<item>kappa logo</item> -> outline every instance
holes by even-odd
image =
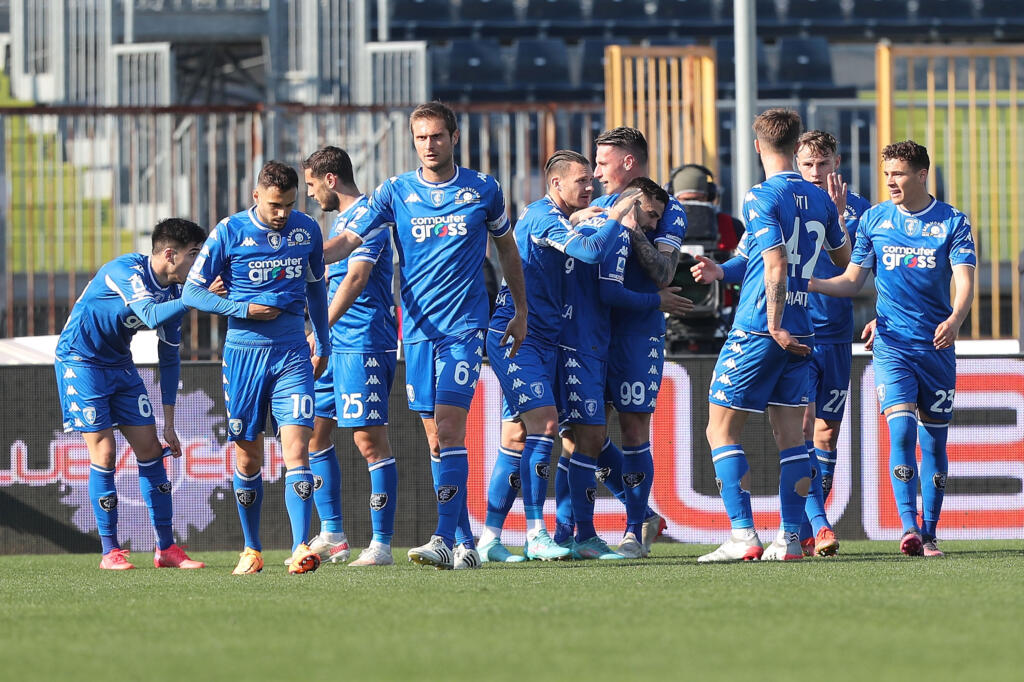
[[[566,385],[579,385],[582,383],[579,379],[575,374],[570,374],[566,380]]]
[[[228,426],[229,430],[232,435],[237,436],[241,435],[243,428],[243,421],[240,419],[228,419]]]
[[[445,194],[444,190],[432,190],[430,193],[430,198],[435,207],[441,206],[444,202]]]
[[[573,358],[570,358],[566,363],[565,367],[570,368],[579,368],[580,366],[579,362]]]
[[[482,347],[477,347],[474,352],[477,356],[482,357],[483,355],[483,351]]]
[[[659,358],[659,354],[657,349],[656,348],[652,348],[648,356],[650,358],[655,359]]]
[[[536,398],[540,398],[544,396],[545,390],[544,386],[542,382],[531,382],[530,387],[531,391]]]
[[[369,505],[372,511],[380,511],[388,504],[388,493],[372,493],[369,497]]]
[[[724,363],[727,368],[732,369],[736,369],[737,365],[734,359],[732,358],[728,358]]]
[[[945,490],[946,486],[947,478],[947,473],[938,472],[933,475],[932,480],[934,487],[939,490]]]
[[[744,339],[748,337],[747,333],[741,330],[734,330],[733,334],[737,337],[735,338]]]
[[[625,485],[630,488],[635,488],[642,484],[646,478],[646,474],[643,472],[631,472],[627,473],[624,473],[622,478]]]
[[[453,485],[442,485],[437,488],[436,497],[439,504],[446,504],[456,497],[459,491],[459,486]]]
[[[366,381],[367,385],[377,385],[381,384],[380,379],[375,375],[370,375]]]
[[[893,470],[893,475],[899,480],[905,483],[910,482],[914,477],[914,472],[911,466],[905,465],[897,465]]]
[[[545,462],[535,464],[535,471],[538,477],[545,480],[549,480],[550,471],[550,467],[549,463]]]
[[[364,367],[378,368],[380,365],[376,358],[371,357],[366,360]]]
[[[509,374],[519,371],[521,368],[519,365],[513,362],[508,367],[506,373]]]
[[[63,376],[67,379],[70,378],[77,378],[77,376],[74,372],[72,368],[69,367],[65,372]]]
[[[411,192],[404,200],[404,204],[417,203],[421,203],[420,197],[415,192]]]
[[[370,395],[367,399],[367,403],[372,403],[381,402],[381,399],[378,393],[372,391]]]
[[[116,494],[114,494],[101,497],[96,501],[102,510],[109,513],[115,510],[118,504],[118,499]]]
[[[889,220],[885,220],[879,225],[878,230],[891,230],[895,229],[893,223]]]
[[[78,406],[76,402],[72,401],[71,406],[70,404],[69,411],[72,412],[80,412],[81,408]]]
[[[66,395],[72,396],[74,395],[78,395],[78,391],[73,387],[75,386],[69,385],[66,391]]]
[[[318,475],[313,475],[313,485],[314,491],[322,489],[323,483],[323,478]]]
[[[656,407],[656,398],[652,397],[648,404],[648,407],[652,408]]]
[[[660,342],[661,338],[656,336],[652,336],[650,337],[649,338],[649,342],[656,343]]]
[[[573,391],[569,393],[569,400],[575,402],[581,401],[581,397],[577,392]]]
[[[673,221],[673,226],[678,227],[686,227],[686,222],[684,218],[682,217],[678,217]]]
[[[655,381],[651,381],[651,382],[648,387],[649,392],[650,391],[658,391],[659,389],[659,384]]]
[[[375,409],[370,411],[368,418],[372,420],[379,420],[382,418],[380,413]]]
[[[244,508],[249,508],[255,501],[257,495],[255,489],[245,488],[239,488],[235,490],[235,496],[239,504]]]
[[[529,399],[526,395],[522,394],[518,394],[518,398],[517,401],[518,405],[522,405],[528,402],[530,400]]]
[[[256,242],[251,236],[247,236],[243,240],[240,245],[243,247],[258,247]]]
[[[574,409],[569,413],[569,419],[577,419],[575,420],[581,419],[581,415],[578,410]]]
[[[726,395],[723,390],[717,390],[713,395],[714,398],[719,401],[728,402],[728,399]]]
[[[157,486],[156,491],[162,494],[170,494],[172,491],[172,484],[169,482],[164,482]]]
[[[729,350],[740,355],[744,355],[742,349],[738,342],[734,342],[729,346]]]
[[[657,367],[658,366],[652,365],[649,369],[648,375],[659,375],[660,373]]]
[[[84,421],[90,425],[95,424],[97,415],[96,409],[90,406],[83,409],[82,414]]]
[[[300,480],[293,483],[292,487],[297,496],[303,501],[308,500],[313,493],[314,485],[311,481]]]
[[[603,483],[607,480],[611,473],[610,467],[602,467],[595,470],[595,478],[599,483]]]
[[[592,417],[596,415],[598,407],[597,399],[587,399],[584,403],[584,408],[587,414]]]
[[[277,250],[282,246],[283,240],[280,232],[272,231],[267,233],[267,237],[268,243],[272,249]]]
[[[587,488],[585,492],[588,502],[592,504],[596,501],[596,488]]]
[[[520,388],[525,385],[525,381],[524,383],[520,378],[516,377],[513,382],[512,387],[513,390],[516,390]]]
[[[732,382],[727,374],[722,374],[717,378],[717,382],[722,384],[726,386],[732,386]]]
[[[516,471],[509,474],[508,478],[508,482],[511,488],[515,490],[521,490],[521,477],[520,472]]]
[[[625,246],[620,247],[620,248],[616,253],[621,256],[626,256],[630,255],[630,251],[628,247],[628,246],[623,245]]]

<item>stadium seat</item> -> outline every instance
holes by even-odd
[[[647,4],[645,0],[593,0],[591,8],[591,21],[601,26],[607,36],[617,38],[625,36],[647,37],[658,28],[652,20],[652,16],[647,13]]]
[[[581,89],[589,91],[591,96],[602,99],[604,91],[604,82],[605,49],[607,45],[616,44],[615,41],[602,38],[592,38],[581,41],[580,50],[580,76],[578,80]]]
[[[460,29],[469,31],[475,36],[487,38],[509,38],[528,35],[530,31],[525,23],[518,17],[514,0],[462,0],[458,13],[458,20],[457,25]]]
[[[713,0],[659,0],[656,16],[656,23],[669,25],[675,35],[687,37],[698,35],[702,36],[721,35],[725,37],[733,32],[731,7],[722,11],[728,15],[716,19]]]
[[[569,66],[568,51],[565,42],[559,39],[522,39],[515,43],[512,79],[512,88],[526,92],[529,98],[542,100],[549,99],[577,99],[581,93],[572,85]]]
[[[855,88],[838,88],[834,84],[832,73],[831,55],[827,39],[820,37],[812,38],[781,38],[778,44],[779,58],[779,87],[790,89],[793,95],[800,97],[854,96],[856,92]]]
[[[909,0],[852,0],[852,6],[850,14],[850,20],[854,31],[859,27],[865,35],[873,39],[888,36],[905,36],[909,34],[915,34],[919,28],[909,20]]]
[[[848,27],[843,16],[843,4],[841,0],[789,0],[787,11],[787,21],[791,24],[798,24],[807,35],[844,35]]]
[[[480,101],[508,99],[510,94],[507,84],[505,63],[502,57],[502,50],[498,41],[461,39],[452,41],[451,46],[447,52],[448,65],[447,79],[443,79],[442,88],[435,87],[435,95],[443,99]]]
[[[585,20],[583,13],[583,4],[578,0],[529,0],[526,9],[526,18],[528,22],[536,26],[536,32],[541,35],[580,37],[587,35],[593,35],[598,29],[597,25]]]
[[[394,38],[401,36],[407,39],[443,39],[449,36],[452,28],[452,19],[450,11],[450,4],[445,0],[391,0],[390,4],[391,8],[390,27]]]
[[[733,98],[735,91],[735,58],[734,41],[730,38],[720,38],[712,41],[716,52],[716,68],[719,96]],[[757,76],[759,84],[759,92],[767,86],[771,80],[765,47],[762,41],[758,38],[757,45]]]

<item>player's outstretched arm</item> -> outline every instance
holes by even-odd
[[[508,230],[502,237],[493,237],[496,245],[505,283],[508,287],[513,299],[515,307],[515,314],[509,322],[499,345],[505,345],[511,337],[512,341],[510,357],[515,356],[527,333],[527,321],[528,311],[522,265],[518,250],[512,230]]]
[[[276,318],[280,310],[270,306],[231,300],[227,298],[222,298],[196,283],[189,281],[183,287],[182,300],[186,306],[209,313],[242,319],[268,320]]]
[[[134,301],[128,305],[132,312],[150,329],[154,329],[183,315],[186,309],[185,303],[180,299],[174,299],[161,303],[155,303],[152,298],[147,298]]]
[[[855,295],[862,289],[870,270],[850,262],[843,273],[832,278],[826,279],[811,278],[808,287],[809,291],[836,297],[851,297]]]
[[[636,199],[640,193],[638,189],[633,188],[624,192],[616,203],[608,213],[608,219],[601,224],[593,234],[585,235],[573,231],[569,232],[565,247],[566,254],[585,263],[596,264],[604,260],[610,250],[616,245],[618,236],[621,232],[623,227],[622,221],[627,214],[633,210]]]
[[[808,355],[811,349],[794,338],[781,326],[786,303],[787,293],[787,275],[788,261],[784,245],[780,245],[765,250],[761,253],[764,264],[764,281],[765,285],[767,329],[775,341],[784,349],[797,355],[804,356]]]
[[[959,330],[967,316],[974,298],[974,266],[966,264],[953,265],[953,281],[956,289],[953,306],[953,310],[950,316],[936,327],[934,338],[934,347],[938,350],[952,347],[957,337]]]

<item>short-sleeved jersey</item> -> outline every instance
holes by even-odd
[[[378,186],[369,200],[369,212],[348,223],[346,228],[365,240],[371,239],[376,231],[387,229],[393,223],[399,257],[403,316],[403,334],[406,341],[415,342],[455,335],[465,330],[487,328],[489,311],[483,268],[488,232],[499,238],[510,229],[503,194],[497,182],[490,176],[456,166],[454,177],[442,184],[425,181],[419,169],[391,178]]]
[[[937,326],[951,314],[950,289],[953,265],[976,265],[976,250],[967,216],[948,204],[933,199],[925,209],[912,214],[888,201],[870,208],[861,218],[857,243],[850,262],[875,271],[877,331],[890,345],[933,348],[934,333]]]
[[[784,245],[788,259],[787,296],[782,325],[792,336],[812,336],[813,328],[808,308],[808,282],[822,253],[822,247],[833,250],[842,246],[847,236],[839,225],[836,206],[824,190],[805,180],[796,172],[788,171],[773,175],[764,182],[754,186],[745,197],[744,216],[747,220],[747,229],[739,247],[739,253],[748,260],[733,327],[742,331],[760,334],[768,334],[764,274],[763,251]]]
[[[523,268],[529,316],[528,336],[544,343],[557,344],[560,338],[565,300],[565,276],[569,268],[584,264],[566,255],[566,245],[581,234],[573,227],[565,214],[548,196],[525,206],[519,217],[514,232]],[[516,311],[508,286],[503,283],[497,297],[497,305],[489,327],[503,331]]]
[[[664,314],[659,309],[635,310],[624,308],[614,308],[611,313],[613,331],[614,335],[639,336],[659,336],[664,334],[666,326]],[[668,203],[654,230],[647,234],[649,240],[656,245],[666,245],[676,250],[680,249],[686,234],[687,224],[684,206],[671,195]],[[635,257],[628,259],[622,285],[631,290],[643,293],[658,293],[659,285],[653,281]],[[618,194],[600,196],[591,204],[610,208],[618,198]]]
[[[809,296],[809,309],[814,327],[815,343],[849,343],[853,336],[853,299],[834,297],[812,292]],[[860,218],[871,205],[867,200],[852,191],[848,191],[844,216],[846,230],[853,246]],[[843,273],[845,268],[840,268],[833,263],[827,253],[821,253],[815,265],[813,276],[818,279],[827,279]]]
[[[102,266],[87,286],[73,308],[56,346],[56,357],[66,363],[80,363],[111,368],[127,367],[132,364],[130,345],[132,338],[138,330],[146,327],[128,305],[148,299],[160,303],[181,298],[182,286],[175,283],[161,288],[152,270],[149,256],[132,252],[119,257]],[[179,315],[159,327],[156,332],[161,340],[175,346],[181,342],[181,316]]]
[[[622,286],[628,261],[631,251],[629,229],[623,228],[614,246],[600,264],[587,264],[575,259],[569,259],[565,268],[566,290],[562,333],[558,344],[588,356],[606,360],[612,332],[611,309],[600,300],[600,279],[606,279]],[[577,229],[581,234],[591,234],[609,219],[607,215],[600,215],[581,222]]]
[[[369,262],[373,265],[369,279],[364,289],[351,306],[332,328],[332,342],[333,352],[381,352],[395,350],[397,346],[397,323],[392,292],[393,270],[393,258],[389,231],[381,230],[371,238],[366,240],[345,259],[329,265],[327,269],[328,283],[328,301],[332,300],[348,272],[349,264],[355,262]],[[331,238],[343,234],[349,221],[369,211],[366,196],[360,196],[350,207],[336,216],[330,231]]]
[[[227,340],[262,345],[305,338],[306,283],[321,280],[325,274],[322,234],[318,223],[302,212],[292,211],[284,228],[276,230],[262,223],[253,207],[222,220],[208,237],[189,274],[189,282],[207,289],[217,276],[221,276],[229,292],[227,297],[233,301],[262,304],[279,308],[283,311],[276,319],[267,321],[229,318]]]

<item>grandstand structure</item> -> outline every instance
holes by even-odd
[[[731,0],[0,0],[0,54],[14,106],[0,109],[0,169],[9,190],[0,200],[0,228],[7,257],[0,262],[0,337],[55,333],[95,267],[121,252],[146,246],[149,227],[164,215],[188,215],[208,226],[248,202],[255,171],[269,158],[297,161],[320,144],[342,144],[352,153],[360,186],[366,191],[393,173],[416,165],[404,118],[410,105],[433,97],[451,102],[460,114],[459,163],[495,175],[506,190],[512,214],[544,191],[539,171],[547,155],[560,146],[590,151],[595,134],[610,124],[605,66],[613,44],[630,51],[694,48],[713,57],[713,80],[702,80],[701,122],[714,121],[714,130],[672,139],[670,163],[658,163],[656,173],[695,158],[716,169],[726,207],[739,202],[731,181],[736,145],[748,143],[747,122],[736,123],[732,8]],[[981,189],[990,177],[1016,178],[1016,164],[989,161],[1003,150],[1024,159],[1019,139],[1001,131],[1013,129],[1023,58],[1009,47],[1024,36],[1024,17],[1013,0],[747,0],[756,6],[758,106],[783,105],[799,109],[807,125],[836,132],[850,184],[872,199],[879,198],[877,151],[889,133],[939,143],[933,191],[970,213],[980,234],[998,224],[1003,234],[985,241],[980,294],[1000,312],[971,318],[974,337],[1022,337],[1018,275],[1019,187],[1003,186],[996,195]],[[876,43],[1007,43],[997,57],[981,51],[947,59],[929,56],[892,59],[887,74],[893,120],[877,118]],[[193,360],[214,354],[220,329],[193,314],[185,344]],[[941,132],[945,120],[973,122],[956,128],[959,142]]]

